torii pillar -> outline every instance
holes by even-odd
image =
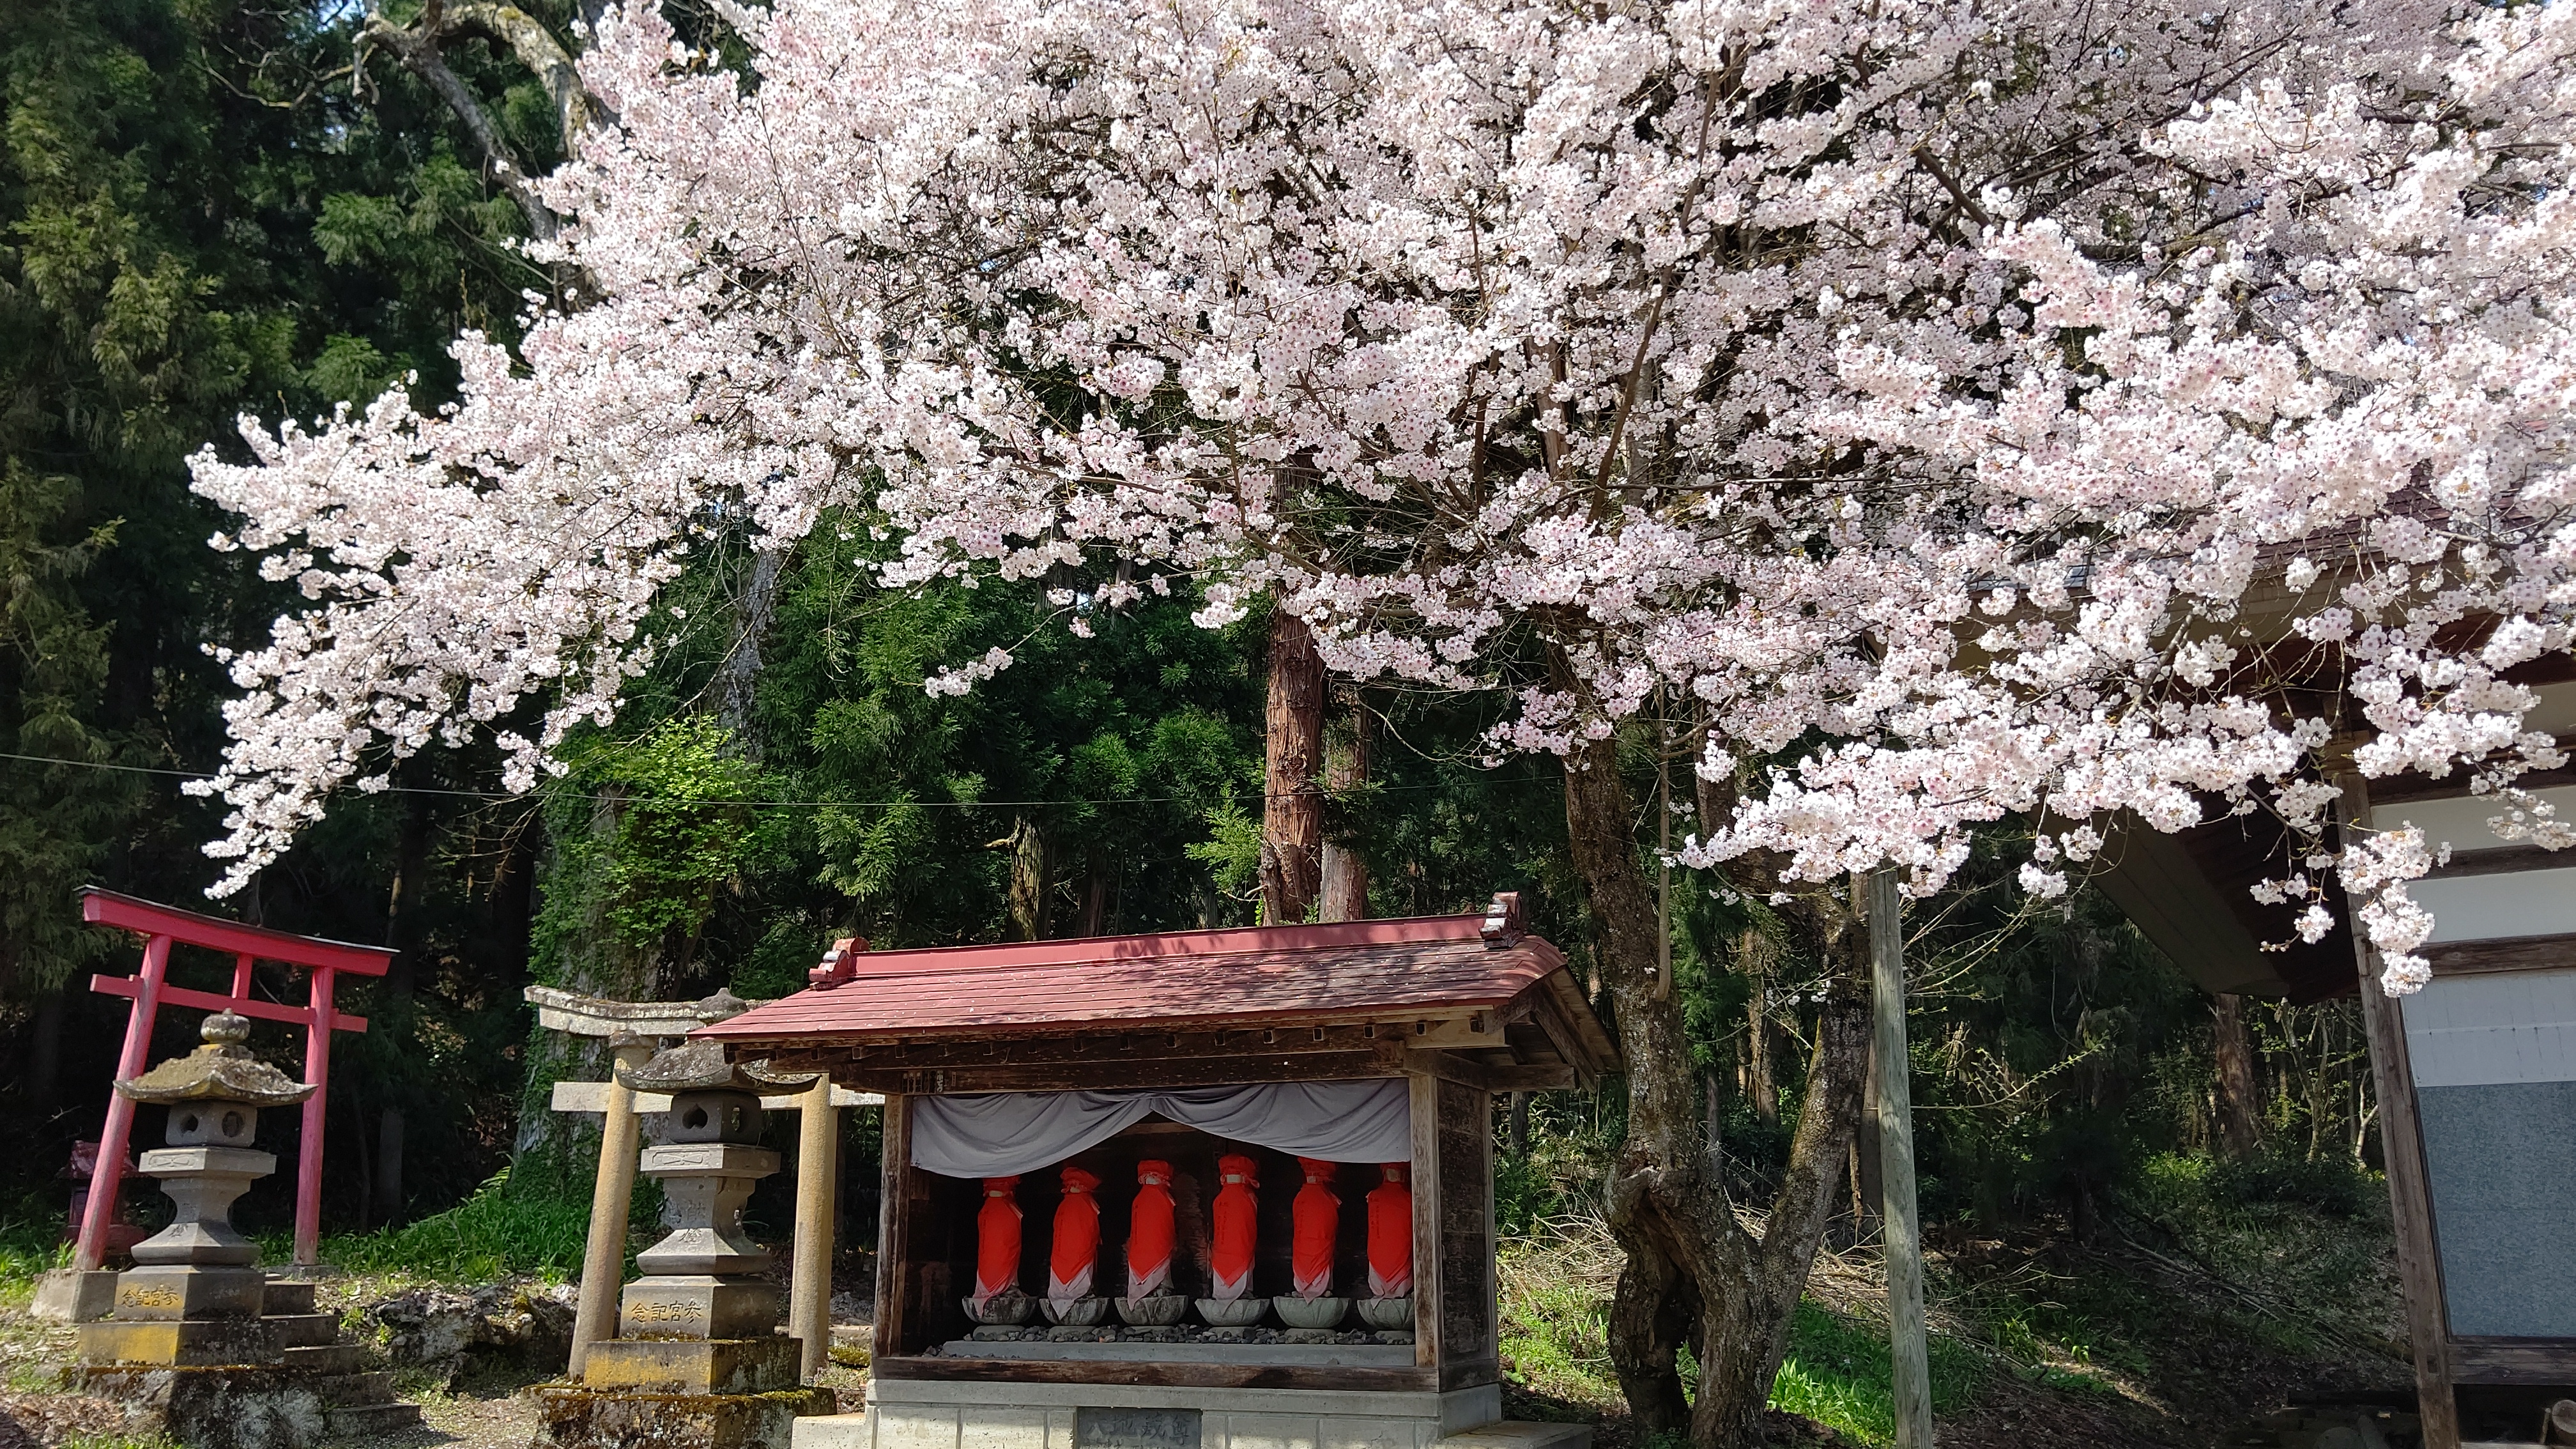
[[[591,1343],[615,1336],[628,1214],[641,1151],[641,1115],[670,1110],[669,1096],[635,1092],[616,1080],[613,1069],[607,1082],[559,1081],[551,1089],[552,1110],[602,1115],[602,1145],[572,1337],[569,1375],[580,1378]],[[882,1096],[834,1087],[825,1076],[808,1091],[762,1097],[763,1110],[800,1114],[796,1224],[790,1262],[789,1333],[802,1341],[802,1376],[809,1382],[829,1360],[830,1274],[839,1173],[838,1110],[847,1107],[882,1104]],[[606,1038],[621,1065],[640,1065],[652,1052],[703,1025],[727,1019],[756,1005],[723,991],[697,1002],[621,1002],[532,984],[522,996],[538,1008],[540,1026],[570,1035]]]

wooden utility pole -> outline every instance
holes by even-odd
[[[1923,1281],[1910,1110],[1901,902],[1897,869],[1884,865],[1869,875],[1867,913],[1872,949],[1876,1122],[1883,1194],[1882,1224],[1891,1327],[1893,1409],[1897,1449],[1931,1449],[1933,1442]]]

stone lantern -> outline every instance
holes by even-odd
[[[763,1278],[772,1256],[743,1234],[741,1213],[757,1181],[779,1170],[780,1153],[758,1145],[763,1125],[762,1094],[790,1094],[808,1088],[817,1074],[768,1073],[762,1063],[728,1064],[720,1044],[709,1040],[664,1051],[637,1067],[619,1067],[619,1080],[637,1092],[671,1096],[661,1141],[641,1153],[640,1171],[662,1184],[668,1235],[636,1257],[641,1276],[621,1294],[618,1339],[592,1345],[582,1377],[588,1386],[647,1388],[702,1394],[754,1393],[792,1388],[799,1379],[800,1352],[795,1340],[777,1334],[784,1308],[781,1289]]]
[[[285,1347],[260,1331],[266,1276],[258,1266],[258,1249],[230,1224],[231,1206],[257,1179],[275,1171],[275,1157],[253,1147],[259,1110],[300,1104],[316,1091],[256,1059],[245,1045],[252,1023],[226,1011],[206,1018],[197,1050],[113,1086],[130,1101],[167,1107],[166,1147],[142,1153],[138,1166],[176,1205],[175,1221],[130,1250],[138,1266],[118,1275],[111,1318],[79,1328],[82,1353],[90,1362],[163,1363],[258,1362],[279,1358]]]

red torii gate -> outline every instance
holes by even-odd
[[[141,967],[134,977],[92,976],[90,989],[133,1001],[116,1077],[130,1079],[144,1071],[158,1009],[165,1003],[306,1026],[305,1083],[325,1086],[303,1105],[294,1232],[294,1263],[309,1266],[317,1261],[320,1193],[330,1036],[333,1030],[365,1032],[367,1021],[333,1009],[334,978],[342,972],[381,977],[395,956],[394,950],[302,936],[247,925],[91,887],[81,891],[84,921],[133,932],[145,938]],[[113,1092],[76,1249],[75,1269],[98,1269],[123,1176],[135,1110],[132,1101]],[[236,963],[229,996],[172,986],[166,980],[169,950],[174,942],[231,953]],[[250,994],[254,961],[268,960],[308,970],[308,1003],[300,1007],[255,999]]]

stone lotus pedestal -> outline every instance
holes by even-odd
[[[124,1403],[132,1426],[155,1431],[194,1449],[310,1449],[328,1439],[350,1440],[416,1426],[418,1410],[394,1400],[387,1374],[363,1371],[359,1347],[337,1342],[337,1319],[314,1311],[312,1284],[271,1283],[258,1265],[258,1250],[230,1224],[231,1206],[253,1182],[274,1170],[275,1158],[253,1146],[259,1109],[298,1104],[318,1089],[292,1081],[248,1052],[249,1021],[223,1012],[206,1020],[199,1050],[114,1087],[133,1102],[167,1107],[166,1147],[142,1153],[138,1170],[157,1179],[177,1210],[170,1226],[132,1248],[138,1266],[117,1275],[110,1314],[75,1328],[80,1365],[67,1375],[78,1390]]]
[[[665,1141],[642,1152],[640,1170],[663,1186],[669,1235],[637,1257],[642,1276],[622,1290],[618,1337],[591,1344],[579,1383],[535,1388],[540,1420],[537,1445],[561,1449],[740,1449],[744,1446],[784,1449],[795,1417],[833,1412],[831,1392],[799,1386],[800,1345],[779,1332],[785,1303],[780,1288],[762,1278],[772,1256],[744,1235],[739,1216],[757,1181],[779,1170],[779,1154],[760,1146],[762,1093],[791,1093],[811,1084],[813,1074],[783,1075],[726,1063],[716,1043],[694,1043],[659,1054],[639,1067],[619,1069],[619,1080],[635,1091],[670,1094]]]

